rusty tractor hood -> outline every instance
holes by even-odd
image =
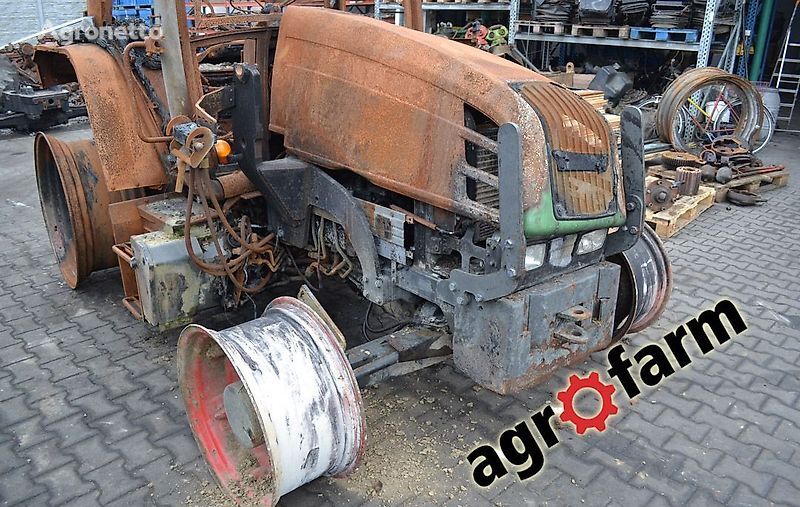
[[[523,201],[525,210],[545,208],[554,217],[550,170],[551,160],[542,121],[556,121],[560,129],[574,115],[578,122],[597,121],[609,128],[589,105],[567,89],[530,70],[470,46],[365,17],[324,9],[293,7],[287,8],[280,26],[272,83],[270,130],[283,134],[287,151],[328,168],[353,170],[377,185],[445,209],[462,213],[480,220],[497,221],[500,213],[489,204],[477,203],[464,193],[465,141],[475,136],[465,124],[465,106],[480,112],[498,126],[511,121],[520,127],[523,158]],[[543,102],[545,108],[554,108],[557,113],[548,115],[538,112],[524,92],[529,86],[534,96],[546,89],[551,100]],[[555,218],[544,221],[536,234],[554,235],[559,226]],[[580,111],[570,111],[578,104]]]

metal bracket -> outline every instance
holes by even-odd
[[[500,228],[501,270],[483,275],[477,275],[458,269],[451,270],[449,279],[440,280],[437,284],[436,291],[439,298],[451,304],[467,304],[471,293],[477,301],[496,299],[512,293],[517,289],[519,280],[524,276],[524,255],[526,243],[522,225],[523,210],[522,201],[523,184],[522,179],[521,137],[519,128],[514,122],[501,125],[498,131],[498,171],[500,206]]]
[[[602,173],[606,171],[608,167],[608,156],[592,154],[569,152],[561,150],[552,150],[552,154],[556,162],[557,169],[562,172],[585,172]]]
[[[448,334],[419,327],[407,327],[397,332],[371,341],[347,351],[347,356],[360,387],[373,385],[388,378],[404,375],[447,360],[452,355],[452,337]]]
[[[308,224],[311,208],[316,208],[325,212],[344,228],[345,233],[355,250],[361,267],[363,295],[377,304],[385,303],[383,282],[378,272],[379,264],[376,245],[370,224],[361,204],[346,188],[318,167],[291,157],[263,162],[257,166],[251,180],[266,198],[269,208],[278,212],[289,227],[293,227],[294,235],[285,230],[278,230],[279,236],[286,242],[298,247],[306,247],[309,229]]]
[[[607,238],[604,252],[607,257],[631,248],[639,239],[643,227],[645,210],[644,201],[645,166],[644,159],[644,132],[642,111],[638,108],[633,106],[628,106],[623,111],[621,117],[621,141],[622,175],[625,198],[626,220],[625,224]]]
[[[234,107],[232,113],[233,142],[234,152],[240,154],[238,161],[243,172],[255,183],[255,172],[257,163],[256,152],[256,145],[262,138],[263,129],[262,124],[261,76],[256,65],[248,64],[237,64],[235,68],[234,93]]]

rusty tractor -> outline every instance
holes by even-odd
[[[45,222],[64,281],[75,288],[96,271],[118,266],[126,305],[133,316],[161,329],[183,326],[177,356],[179,379],[191,427],[208,464],[224,490],[237,502],[274,505],[283,494],[322,475],[347,475],[363,457],[366,430],[359,388],[451,358],[457,368],[480,385],[502,394],[523,389],[658,319],[671,290],[670,264],[659,240],[644,223],[644,168],[641,112],[632,106],[623,111],[620,145],[602,116],[574,92],[530,70],[473,47],[337,9],[292,5],[250,15],[213,14],[197,2],[189,21],[183,0],[156,1],[159,26],[142,39],[37,46],[33,59],[44,87],[76,82],[82,91],[92,128],[92,138],[68,143],[40,133],[35,140],[35,167]],[[220,332],[190,323],[199,310],[235,307],[287,276],[346,279],[363,298],[398,317],[397,326],[366,332],[370,340],[344,337],[307,287],[294,297],[275,298],[260,317]],[[87,9],[97,25],[111,24],[108,1],[91,0]]]

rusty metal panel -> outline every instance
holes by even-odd
[[[272,86],[270,129],[284,135],[286,149],[297,156],[332,169],[348,169],[360,174],[379,186],[452,210],[463,208],[455,197],[458,168],[463,164],[465,147],[464,104],[469,104],[499,125],[510,121],[522,125],[524,131],[526,184],[530,187],[529,202],[537,201],[547,179],[546,166],[542,161],[544,139],[539,121],[528,106],[511,87],[512,83],[546,81],[542,76],[515,64],[471,47],[428,34],[423,34],[368,18],[334,11],[289,7],[284,14],[278,39]]]
[[[616,176],[613,156],[611,151],[613,135],[609,125],[589,104],[574,93],[559,85],[552,83],[533,83],[522,87],[521,92],[526,101],[531,104],[546,124],[551,153],[551,169],[555,207],[563,206],[563,218],[589,217],[607,214],[614,211]]]
[[[147,144],[140,140],[137,133],[137,115],[146,130],[145,135],[160,135],[159,131],[146,100],[142,93],[131,94],[125,76],[116,58],[96,44],[74,44],[61,47],[38,46],[35,58],[38,64],[45,59],[49,62],[67,58],[72,67],[85,99],[97,149],[108,189],[112,191],[148,187],[159,187],[166,183],[166,174],[162,166],[159,154],[165,148],[161,145]],[[58,81],[58,76],[43,76],[43,80]],[[40,64],[43,74],[54,66]],[[56,67],[63,69],[63,65]]]

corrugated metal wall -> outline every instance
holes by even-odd
[[[36,0],[0,0],[0,44],[15,40],[40,30]],[[42,0],[43,8],[46,21],[51,25],[55,25],[82,15],[85,9],[85,0]]]

